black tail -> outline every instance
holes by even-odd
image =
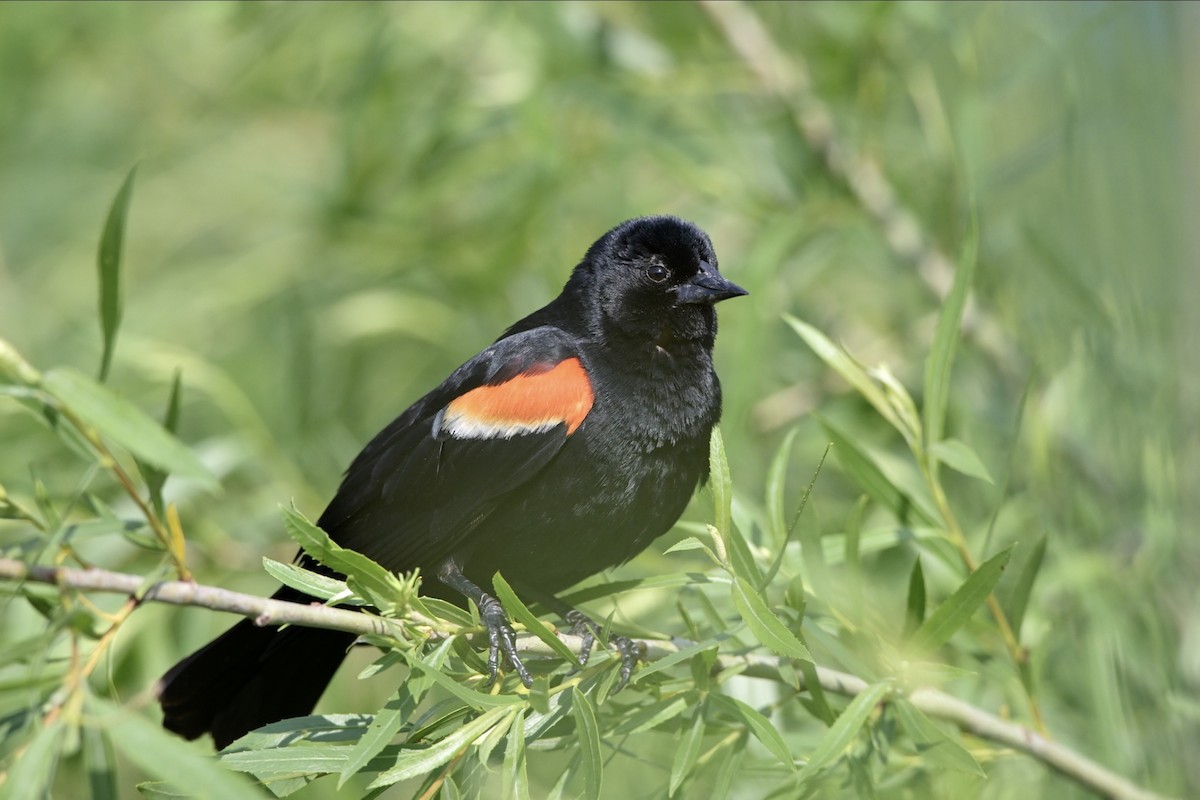
[[[178,663],[159,680],[155,691],[164,712],[164,727],[191,740],[209,732],[220,750],[246,733],[271,722],[310,713],[356,638],[352,633],[312,628],[291,627],[283,630],[272,627],[260,627],[246,619]],[[275,593],[274,599],[303,602],[308,597],[286,587]]]

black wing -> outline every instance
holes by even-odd
[[[571,337],[554,327],[541,327],[501,339],[455,371],[441,386],[425,396],[378,434],[350,465],[339,491],[317,523],[340,545],[358,551],[393,571],[437,569],[487,517],[505,495],[535,477],[550,462],[586,417],[593,400],[591,385]]]

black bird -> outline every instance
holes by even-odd
[[[513,630],[487,588],[497,570],[522,594],[537,600],[633,557],[674,524],[708,471],[708,441],[721,412],[721,388],[711,360],[717,326],[714,303],[748,293],[719,274],[711,239],[695,225],[668,215],[632,219],[610,230],[591,246],[556,299],[518,322],[382,430],[355,459],[318,523],[336,542],[398,572],[421,568],[424,593],[464,605],[466,597],[475,602],[489,633],[493,679],[501,653],[528,684],[529,677],[515,650]],[[190,739],[210,732],[219,749],[263,724],[310,713],[356,637],[344,632],[296,627],[281,630],[243,621],[166,672],[156,687],[167,728]],[[274,597],[306,603],[312,599],[285,586]],[[623,649],[626,677],[633,664],[631,651]],[[595,631],[582,614],[567,619]]]

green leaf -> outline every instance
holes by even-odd
[[[805,681],[804,686],[811,696],[810,711],[829,727],[835,723],[837,716],[829,704],[814,663],[810,661],[800,661],[799,667]]]
[[[536,616],[528,608],[520,599],[500,573],[493,575],[493,584],[497,597],[510,616],[524,625],[527,630],[548,646],[571,666],[580,666],[577,655]]]
[[[395,738],[403,724],[410,719],[431,683],[426,675],[411,675],[376,715],[359,740],[353,747],[340,771],[337,787],[339,791],[350,778],[364,768]]]
[[[61,368],[46,372],[42,386],[69,411],[104,436],[127,450],[138,459],[171,473],[195,479],[208,488],[217,487],[216,478],[187,447],[151,418],[127,400],[118,396],[102,385],[69,368]]]
[[[103,337],[103,353],[99,376],[101,383],[107,379],[122,314],[121,277],[121,261],[125,226],[137,165],[135,164],[128,173],[112,203],[103,229],[98,254],[98,266],[100,290],[99,303],[100,318]]]
[[[788,528],[785,516],[785,497],[787,470],[794,442],[799,432],[799,427],[794,427],[787,434],[776,451],[768,471],[766,495],[766,506],[770,532],[776,547],[781,550],[786,544],[788,537]]]
[[[716,650],[721,643],[731,638],[731,634],[725,632],[699,642],[696,642],[640,668],[632,678],[632,682],[636,684],[648,676],[664,670],[689,659],[702,652],[709,650]]]
[[[809,482],[801,498],[790,524],[786,529],[782,540],[778,545],[776,555],[759,585],[765,586],[771,583],[781,567],[791,538],[797,529],[811,497],[816,481],[819,476],[824,463],[832,446],[831,442],[825,448]]]
[[[933,650],[942,645],[973,616],[976,611],[986,600],[1000,579],[1012,553],[1012,544],[982,564],[942,603],[916,631],[911,641],[920,649]]]
[[[176,788],[164,781],[144,781],[136,785],[137,791],[149,800],[189,800],[193,797],[192,793]]]
[[[746,581],[756,587],[763,586],[763,574],[751,550],[748,542],[736,526],[731,525],[725,538],[732,574]]]
[[[855,697],[823,736],[800,773],[798,781],[801,786],[816,773],[830,765],[840,756],[858,735],[875,707],[889,693],[890,687],[887,683],[880,682],[870,686]]]
[[[834,446],[834,451],[848,476],[865,492],[877,502],[889,509],[902,520],[914,511],[926,524],[933,524],[934,515],[925,510],[895,485],[866,453],[833,425],[831,421],[818,414],[814,414]]]
[[[26,746],[21,756],[13,761],[4,786],[7,791],[5,800],[40,800],[50,796],[50,789],[64,739],[64,727],[60,718],[49,724],[41,725]]]
[[[282,508],[286,531],[301,547],[306,553],[322,564],[346,575],[347,587],[386,613],[395,611],[405,588],[393,573],[361,554],[341,547],[332,541],[326,533],[294,509]]]
[[[632,735],[652,729],[673,719],[688,709],[694,700],[694,694],[690,695],[680,694],[640,707],[623,718],[616,726],[615,732],[622,735]]]
[[[708,482],[712,493],[714,508],[714,524],[723,537],[728,537],[731,527],[732,491],[732,481],[724,447],[722,434],[719,426],[714,426],[710,438],[710,473]]]
[[[91,800],[116,800],[119,796],[116,778],[115,756],[108,731],[104,728],[88,727],[82,730],[82,745],[84,760]]]
[[[365,601],[351,596],[348,588],[345,582],[303,568],[297,565],[279,562],[264,556],[263,561],[264,570],[273,577],[290,587],[322,600],[329,600],[336,597],[340,603],[348,605],[364,605]]]
[[[484,735],[497,725],[510,725],[513,717],[519,713],[516,708],[508,705],[490,709],[431,746],[405,747],[393,766],[379,775],[367,788],[372,789],[382,787],[425,774],[446,764],[468,745]]]
[[[187,789],[193,797],[220,800],[261,800],[261,795],[249,780],[226,769],[215,759],[201,755],[192,747],[144,717],[96,697],[90,697],[88,703],[94,713],[101,717],[114,745],[130,761],[152,777],[177,787]]]
[[[589,800],[598,800],[601,793],[603,764],[599,729],[594,708],[585,694],[576,686],[572,691],[571,711],[575,720],[585,782],[585,797]]]
[[[907,595],[905,623],[902,636],[907,638],[920,627],[925,618],[926,606],[926,590],[921,559],[919,553],[915,560],[910,576]]]
[[[713,694],[709,699],[743,722],[758,741],[783,764],[795,769],[793,758],[789,749],[776,728],[766,716],[742,701],[728,696]]]
[[[432,681],[474,709],[479,710],[488,709],[496,707],[510,707],[524,702],[519,696],[510,694],[500,694],[494,695],[476,691],[457,682],[437,669],[416,658],[410,657],[406,655],[408,662],[412,667],[422,672]]]
[[[692,726],[684,733],[683,738],[676,750],[672,765],[669,781],[668,797],[673,797],[681,784],[690,774],[698,758],[705,730],[704,711],[705,707],[703,703],[694,708]]]
[[[986,777],[986,774],[971,754],[949,734],[945,732],[909,701],[899,698],[893,702],[900,723],[917,748],[918,752],[932,765]]]
[[[966,444],[956,439],[950,438],[941,441],[929,446],[929,452],[934,458],[959,472],[971,477],[978,478],[990,484],[994,482],[987,469],[977,454]]]
[[[526,746],[524,728],[524,711],[515,714],[508,731],[508,742],[505,753],[502,781],[504,789],[503,800],[528,800],[530,796],[527,769]]]
[[[812,661],[812,656],[804,645],[788,627],[768,608],[759,591],[741,578],[736,578],[732,590],[734,603],[738,611],[760,643],[782,656],[808,661]]]
[[[165,471],[139,460],[138,466],[143,475],[156,511],[161,515],[165,513],[165,505],[162,494],[162,490],[168,475]],[[163,423],[164,430],[173,435],[177,435],[181,404],[181,371],[175,370]]]
[[[894,408],[879,385],[873,380],[864,367],[817,329],[798,319],[789,315],[784,315],[784,319],[822,360],[852,386],[895,428],[902,433],[906,433],[906,426],[897,415]]]
[[[740,738],[730,746],[726,748],[710,791],[709,800],[726,800],[733,796],[733,788],[736,778],[741,774],[739,770],[745,751],[743,746],[744,738]]]
[[[952,287],[943,303],[930,353],[926,362],[924,396],[924,443],[927,448],[942,439],[949,394],[949,381],[962,318],[973,279],[977,261],[979,235],[977,223],[973,217],[954,278]],[[936,472],[936,463],[930,467]]]
[[[1027,556],[1018,571],[1013,590],[1008,599],[1007,607],[1007,613],[1014,635],[1019,638],[1022,625],[1034,584],[1043,561],[1047,545],[1047,537],[1042,535]]]

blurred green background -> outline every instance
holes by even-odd
[[[40,368],[69,363],[92,373],[99,361],[95,251],[106,209],[127,169],[139,162],[125,249],[125,316],[110,384],[158,415],[177,367],[185,385],[181,434],[223,478],[219,496],[173,481],[198,580],[261,593],[272,588],[259,559],[291,556],[276,507],[291,500],[315,518],[356,450],[383,424],[516,319],[553,297],[588,244],[614,223],[644,213],[675,213],[711,233],[724,271],[753,295],[722,307],[717,359],[726,392],[725,435],[740,499],[759,504],[766,467],[783,434],[797,424],[792,497],[806,484],[826,441],[810,413],[818,408],[885,458],[903,445],[780,321],[789,312],[819,327],[869,365],[884,363],[916,393],[940,301],[917,267],[797,128],[795,97],[777,97],[744,63],[711,17],[693,3],[451,4],[0,4],[0,333]],[[841,151],[875,161],[930,243],[957,254],[974,204],[982,236],[975,297],[951,389],[949,432],[977,450],[996,483],[951,477],[952,499],[978,555],[1046,534],[1049,550],[1024,628],[1048,725],[1055,736],[1147,787],[1182,795],[1200,785],[1200,561],[1195,488],[1200,477],[1197,154],[1200,150],[1200,13],[1184,4],[760,4],[751,7],[830,114]],[[123,631],[109,678],[119,699],[136,704],[165,667],[230,623],[215,613],[145,607]],[[0,403],[0,482],[26,498],[40,479],[55,497],[71,494],[81,467],[15,403]],[[985,797],[1074,796],[1079,790],[1017,756],[990,764],[991,781],[968,787]],[[638,798],[660,783],[674,743],[664,736],[661,751],[605,773],[606,795]],[[813,495],[823,531],[839,532],[859,494],[831,457]],[[889,550],[867,560],[876,604],[898,604],[911,555]],[[372,711],[392,687],[356,681],[349,666],[319,708]],[[98,540],[83,550],[108,568],[138,572],[150,557],[120,541]],[[680,633],[669,604],[651,598],[621,610],[650,629]],[[957,693],[994,711],[1006,706],[1009,684],[965,682]],[[621,571],[632,576],[679,567],[679,557],[659,555],[673,535]],[[12,611],[0,640],[38,623]],[[74,796],[81,774],[66,765],[61,796]],[[547,787],[557,776],[533,759],[531,779]],[[321,782],[296,796],[333,796]]]

